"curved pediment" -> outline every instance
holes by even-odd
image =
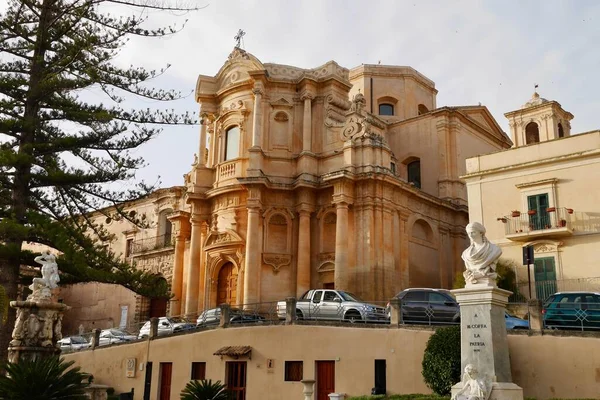
[[[236,232],[230,229],[226,229],[225,231],[211,231],[205,241],[204,246],[205,250],[216,247],[221,246],[228,246],[235,245],[244,244],[245,242]]]
[[[217,82],[217,92],[227,87],[244,82],[250,79],[249,71],[265,70],[265,66],[253,55],[240,48],[236,47],[229,56],[228,59],[218,72],[215,78]]]

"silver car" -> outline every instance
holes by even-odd
[[[196,325],[188,322],[180,318],[174,317],[160,317],[158,323],[158,335],[167,335],[187,330],[194,329]],[[147,338],[150,333],[150,321],[147,321],[140,330],[138,337],[140,339]]]
[[[91,343],[88,342],[84,337],[80,336],[72,336],[70,337],[66,337],[58,341],[59,346],[60,344],[61,351],[76,351],[86,349],[91,347]]]

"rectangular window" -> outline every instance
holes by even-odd
[[[303,361],[285,361],[285,381],[301,381],[303,378]]]
[[[126,242],[125,257],[127,257],[131,256],[133,248],[133,238],[129,238]]]
[[[191,380],[205,380],[206,368],[206,363],[204,362],[192,362],[191,369]]]
[[[226,132],[225,137],[226,135],[225,150],[225,161],[231,160],[239,157],[239,151],[240,131],[239,127],[235,126],[236,127],[229,128]]]

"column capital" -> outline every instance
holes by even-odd
[[[310,91],[306,90],[302,92],[300,96],[301,100],[306,102],[306,100],[310,100],[311,101],[316,97],[314,93]]]
[[[300,217],[305,216],[311,217],[309,216],[315,211],[314,208],[308,205],[303,204],[298,206],[297,205],[296,210],[297,212]]]
[[[254,97],[259,97],[263,95],[264,93],[264,89],[260,87],[255,87],[252,89],[252,93],[256,96]]]

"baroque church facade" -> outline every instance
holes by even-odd
[[[459,255],[468,243],[463,230],[468,221],[466,187],[459,177],[465,173],[465,158],[509,148],[512,143],[484,106],[437,107],[435,83],[410,67],[363,65],[349,70],[332,61],[311,70],[263,62],[237,46],[215,76],[199,75],[195,95],[202,116],[199,151],[191,171],[185,175],[184,208],[171,213],[174,241],[170,313],[190,315],[225,302],[236,305],[275,301],[303,294],[307,289],[323,287],[350,291],[365,299],[385,301],[405,287],[451,287],[454,275],[463,268]]]
[[[185,174],[183,186],[160,190],[151,197],[124,207],[147,215],[153,229],[139,229],[114,220],[107,228],[116,235],[110,247],[141,268],[163,275],[172,292],[167,314],[191,316],[225,302],[235,306],[276,301],[301,294],[312,288],[333,288],[349,291],[368,301],[386,301],[406,287],[451,287],[455,275],[464,269],[459,255],[469,242],[464,231],[468,218],[466,185],[459,177],[465,174],[465,159],[509,148],[512,144],[485,106],[437,107],[435,83],[411,67],[364,64],[349,70],[332,61],[311,70],[263,62],[237,46],[215,76],[199,75],[195,96],[201,115],[199,147],[191,170]],[[143,321],[145,312],[136,304],[136,319]],[[166,312],[159,307],[153,316]]]

